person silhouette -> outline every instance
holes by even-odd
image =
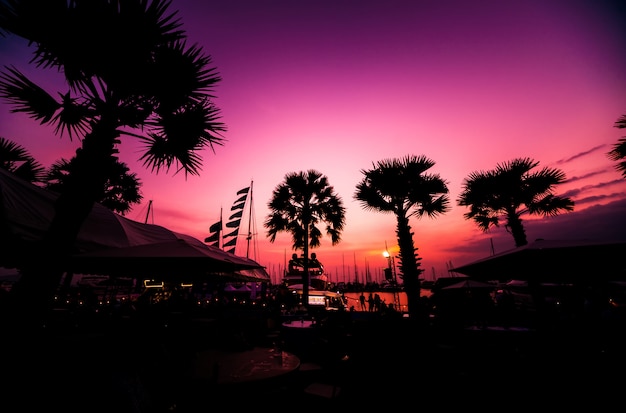
[[[299,266],[300,268],[299,260],[297,254],[294,253],[289,261],[289,273],[292,273],[300,271]]]
[[[362,291],[359,297],[361,311],[366,311],[366,298],[363,292]]]
[[[381,305],[382,301],[380,296],[377,292],[374,296],[374,311],[379,312],[381,311]]]

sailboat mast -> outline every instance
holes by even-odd
[[[359,282],[358,271],[356,258],[356,254],[354,251],[354,256],[355,274],[355,284],[358,284]]]
[[[153,201],[151,200],[149,200],[148,207],[147,206],[147,211],[144,223],[147,224],[150,216],[152,204]]]
[[[252,230],[253,208],[253,181],[251,181],[249,194],[248,199],[249,212],[248,217],[248,226],[247,241],[246,258],[250,258],[249,253],[250,255],[250,243],[253,237]]]
[[[224,245],[223,238],[223,208],[222,206],[220,207],[219,224],[220,228],[219,229],[218,235],[217,246],[218,248],[223,250],[224,248],[223,243]]]

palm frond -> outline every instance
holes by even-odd
[[[17,69],[5,66],[6,72],[0,72],[0,97],[8,101],[13,107],[12,112],[23,112],[43,124],[50,122],[56,111],[60,108],[60,104],[56,100],[40,87],[31,81]]]
[[[24,147],[6,138],[0,137],[0,167],[11,172],[17,176],[29,182],[41,182],[45,177],[45,168],[37,161],[30,154]]]

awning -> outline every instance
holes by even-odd
[[[572,282],[604,280],[626,280],[626,242],[614,242],[563,240],[544,240],[540,239],[523,246],[500,253],[451,269],[449,271],[467,275],[475,279],[488,280],[536,280],[542,282]]]

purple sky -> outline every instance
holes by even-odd
[[[354,279],[355,263],[361,275],[367,267],[376,279],[387,262],[382,255],[386,242],[391,252],[396,252],[395,217],[362,210],[352,196],[364,170],[383,158],[426,155],[437,163],[430,171],[448,181],[453,210],[437,219],[410,220],[426,277],[447,275],[448,265],[459,266],[490,254],[492,241],[496,252],[514,247],[513,238],[502,227],[485,234],[463,216],[467,209],[455,205],[464,178],[473,171],[493,169],[498,163],[529,156],[544,166],[561,168],[570,180],[556,191],[576,201],[575,211],[564,216],[536,221],[526,216],[528,238],[626,240],[626,182],[605,155],[624,133],[612,125],[626,110],[626,43],[623,2],[534,0],[521,2],[491,0],[469,1],[303,1],[229,0],[204,2],[173,0],[191,43],[200,43],[223,78],[216,90],[216,103],[228,128],[225,145],[205,153],[201,177],[154,175],[137,163],[140,153],[135,141],[125,140],[120,157],[142,178],[145,201],[126,216],[143,222],[148,200],[153,200],[154,223],[204,239],[210,225],[219,219],[220,207],[228,214],[238,190],[252,184],[257,240],[254,258],[277,275],[292,252],[289,234],[280,234],[275,244],[268,243],[263,225],[272,191],[287,173],[315,169],[326,175],[348,209],[343,241],[334,248],[326,236],[316,253],[333,279]],[[46,167],[60,157],[71,157],[78,143],[54,136],[51,129],[21,115],[9,114],[9,105],[0,101],[0,135],[24,145]],[[59,78],[26,64],[31,55],[23,42],[0,38],[0,55],[3,64],[12,64],[55,93]],[[246,255],[244,238],[238,243],[238,253]]]

